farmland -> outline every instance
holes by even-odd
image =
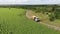
[[[46,26],[38,23],[34,21],[29,19],[25,16],[25,12],[26,10],[25,9],[15,8],[9,8],[11,9],[7,8],[0,8],[0,34],[60,34],[60,31],[55,30],[51,28],[49,28]]]

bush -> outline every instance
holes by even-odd
[[[56,18],[54,13],[52,13],[49,15],[50,19],[48,20],[53,21],[56,19]]]
[[[55,17],[50,17],[50,21],[54,21],[55,19]]]

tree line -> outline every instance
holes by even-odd
[[[1,7],[6,8],[10,8],[8,9],[13,8],[18,8],[19,10],[19,8],[32,10],[36,12],[37,13],[47,14],[50,18],[50,19],[48,20],[53,21],[56,19],[60,19],[60,6],[58,5],[8,5],[4,6],[0,6]]]
[[[33,10],[37,13],[47,14],[50,18],[50,19],[48,20],[53,21],[56,19],[60,19],[60,6],[58,5],[35,5],[27,6],[29,5],[25,6],[21,6],[25,9],[28,9]]]

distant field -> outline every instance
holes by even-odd
[[[11,9],[7,8],[0,8],[0,34],[60,34],[60,31],[59,31],[49,28],[48,27],[33,21],[34,20],[28,20],[30,19],[26,18],[25,14],[25,10],[24,9],[12,8]]]

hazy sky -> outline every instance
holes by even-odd
[[[0,4],[60,4],[60,0],[0,0]]]

